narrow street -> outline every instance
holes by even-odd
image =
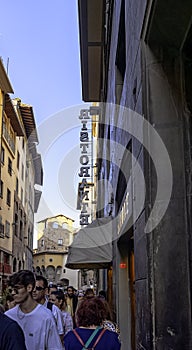
[[[15,91],[9,75],[9,61],[0,60],[0,117],[1,145],[0,196],[0,303],[5,307],[11,275],[21,270],[29,270],[37,277],[34,298],[26,294],[30,301],[31,311],[39,291],[47,297],[45,290],[52,287],[56,289],[52,297],[55,303],[60,290],[75,329],[78,298],[83,298],[87,290],[95,296],[106,297],[116,329],[108,344],[119,350],[118,329],[120,329],[121,350],[192,350],[191,314],[192,242],[191,200],[192,148],[192,94],[192,1],[141,0],[70,0],[63,20],[62,11],[58,12],[58,24],[55,20],[57,10],[53,9],[54,25],[58,30],[48,45],[53,51],[56,44],[55,56],[59,55],[62,45],[68,45],[63,57],[67,59],[68,52],[77,40],[78,45],[71,55],[71,65],[64,63],[65,73],[54,63],[48,66],[46,74],[52,76],[51,82],[41,90],[41,97],[48,105],[63,88],[55,79],[60,75],[65,89],[55,113],[50,109],[48,119],[36,122],[36,104],[14,95]],[[74,350],[75,339],[70,334],[66,338],[66,350]],[[19,289],[25,287],[15,285],[12,290],[16,301]],[[80,328],[87,327],[79,310]],[[59,39],[61,24],[66,26],[63,32],[63,41]],[[79,72],[79,81],[74,79],[73,70]],[[70,37],[72,28],[77,30],[76,37]],[[41,3],[39,14],[44,15],[44,7]],[[79,96],[75,96],[75,89],[80,87]],[[105,344],[105,334],[98,350]],[[27,350],[36,350],[36,347],[29,349],[30,339],[27,344]],[[67,25],[71,15],[71,27]],[[67,95],[68,101],[61,103]],[[47,25],[46,17],[41,19]],[[32,77],[28,76],[29,86]],[[47,3],[47,12],[51,10]]]

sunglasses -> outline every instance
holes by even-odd
[[[10,294],[13,292],[16,294],[18,294],[20,289],[24,288],[24,286],[14,286],[16,287],[12,287],[8,289],[8,290]]]
[[[36,286],[35,289],[37,291],[41,291],[45,289],[44,287]]]

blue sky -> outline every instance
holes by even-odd
[[[5,0],[1,4],[0,39],[0,46],[1,50],[0,55],[3,59],[5,67],[7,64],[7,60],[9,57],[8,73],[16,96],[20,96],[25,101],[33,105],[35,112],[37,122],[39,122],[66,106],[71,106],[75,104],[81,103],[80,63],[79,57],[78,24],[77,0],[55,0],[54,2],[49,0],[18,0],[14,2],[10,0]]]
[[[24,103],[32,104],[39,135],[39,150],[42,154],[44,173],[44,183],[42,200],[36,220],[40,220],[47,216],[61,213],[76,220],[78,215],[75,210],[79,163],[78,157],[79,147],[79,129],[78,112],[83,106],[81,90],[80,61],[77,0],[57,0],[53,1],[47,0],[18,0],[14,2],[10,0],[1,2],[0,41],[0,55],[8,72],[9,77],[15,94],[10,97],[20,97]],[[62,125],[62,134],[57,128],[53,137],[52,130],[57,123]],[[48,138],[48,144],[47,149],[42,151],[42,146]],[[60,185],[62,177],[64,182]]]

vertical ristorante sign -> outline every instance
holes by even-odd
[[[89,206],[91,200],[90,195],[90,186],[92,186],[92,156],[93,158],[92,151],[93,144],[92,131],[92,120],[89,109],[81,109],[79,118],[81,122],[80,139],[80,167],[79,176],[81,180],[79,184],[78,198],[79,204],[77,208],[81,210],[80,215],[80,226],[89,225],[90,211],[90,204]]]

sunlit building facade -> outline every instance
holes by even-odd
[[[38,141],[37,137],[32,139],[30,134],[37,135],[35,122],[33,114],[29,114],[26,119],[22,109],[23,105],[20,99],[11,100],[9,93],[13,93],[12,89],[2,63],[0,60],[1,103],[0,127],[1,133],[1,147],[0,151],[1,157],[0,180],[0,294],[2,295],[7,285],[7,280],[11,273],[15,272],[21,269],[32,269],[32,259],[34,216],[34,212],[37,211],[41,192],[35,189],[35,184],[42,185],[43,177],[41,158],[38,153],[39,164],[37,165],[32,148],[37,146]],[[32,111],[32,107],[27,106]]]
[[[66,268],[65,265],[68,253],[68,246],[72,243],[75,232],[74,224],[74,220],[65,216],[65,215],[60,214],[55,216],[46,218],[42,220],[37,223],[37,227],[38,243],[37,249],[34,249],[33,258],[33,264],[34,272],[41,275],[45,276],[49,282],[52,282],[65,288],[70,284],[77,288],[78,288],[78,271],[72,271]]]

